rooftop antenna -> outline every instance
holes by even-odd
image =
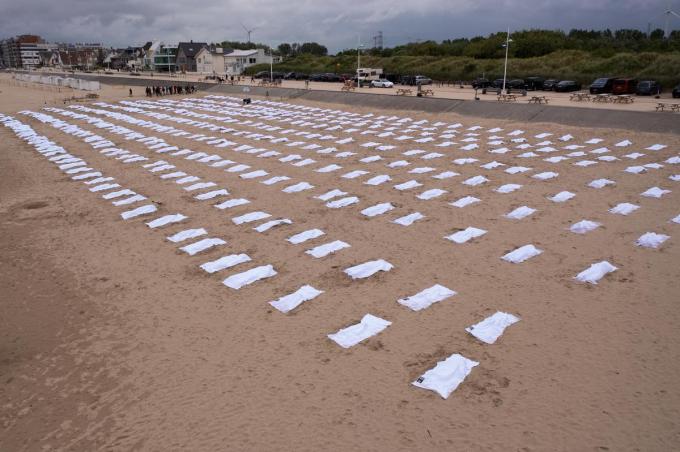
[[[251,36],[252,32],[256,30],[258,28],[248,29],[242,22],[241,25],[246,32],[247,34],[247,42],[250,43],[251,41]]]

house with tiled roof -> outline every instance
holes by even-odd
[[[178,45],[176,61],[176,70],[183,72],[197,72],[196,57],[201,48],[207,47],[207,43],[189,41],[191,42],[180,42]]]

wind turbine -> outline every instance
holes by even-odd
[[[676,18],[680,19],[680,14],[671,9],[671,5],[669,0],[667,4],[667,9],[658,17],[664,16],[665,18],[664,37],[667,38],[670,36],[669,26],[669,22],[671,18],[671,16],[675,16]]]
[[[256,30],[257,28],[250,29],[250,31],[242,22],[241,24],[242,26],[245,31],[246,31],[247,35],[247,42],[250,43],[251,41],[251,36],[252,32]]]

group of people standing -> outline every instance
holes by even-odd
[[[146,86],[146,96],[148,97],[169,95],[180,94],[192,94],[196,92],[196,87],[193,85],[169,85],[165,86]]]

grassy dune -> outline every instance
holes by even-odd
[[[568,79],[588,83],[600,76],[622,76],[658,80],[667,89],[680,82],[680,53],[619,53],[609,57],[597,57],[588,52],[573,50],[562,50],[544,56],[532,58],[514,58],[509,60],[508,78],[524,78],[530,76],[542,76],[546,78]],[[476,59],[468,57],[406,56],[382,57],[362,56],[362,67],[383,67],[386,73],[404,74],[422,74],[437,80],[471,80],[483,74],[490,79],[502,77],[503,71],[503,59]],[[322,72],[353,73],[356,69],[356,56],[322,56],[301,55],[274,66],[275,71],[292,71],[308,73]],[[259,65],[249,68],[248,74],[269,69],[269,65]]]

